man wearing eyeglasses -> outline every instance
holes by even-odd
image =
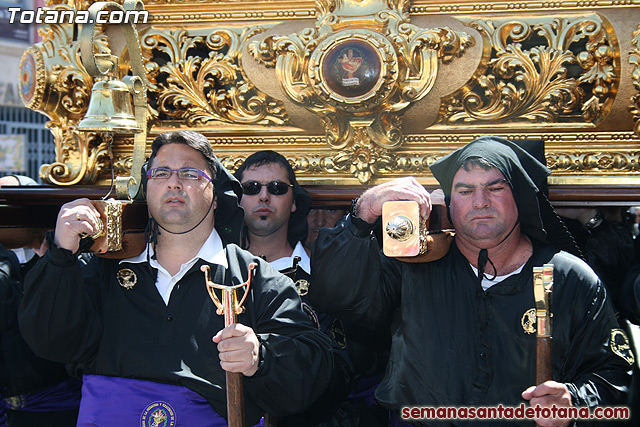
[[[75,371],[84,377],[78,426],[123,426],[146,425],[161,421],[164,425],[226,427],[225,372],[238,372],[244,375],[246,425],[256,425],[265,412],[283,416],[303,410],[326,389],[333,362],[327,337],[317,331],[301,309],[300,300],[290,280],[272,269],[265,261],[237,247],[244,214],[238,204],[240,184],[221,166],[205,136],[194,132],[182,131],[159,135],[153,142],[151,155],[145,167],[145,189],[150,221],[146,232],[147,244],[142,254],[121,260],[94,257],[87,269],[81,269],[74,256],[98,228],[99,215],[88,199],[76,200],[61,207],[54,233],[48,236],[50,248],[26,280],[20,323],[26,339],[38,355],[75,365]],[[213,283],[230,286],[247,282],[250,263],[259,264],[237,323],[226,327],[209,296],[201,267],[209,266]]]

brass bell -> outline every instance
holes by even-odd
[[[142,130],[136,121],[131,102],[131,92],[128,86],[123,82],[114,78],[109,72],[94,83],[88,109],[85,116],[78,125],[78,131],[125,133],[140,133]],[[110,63],[110,69],[117,68],[116,64]],[[110,61],[116,58],[110,55]]]

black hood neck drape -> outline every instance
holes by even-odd
[[[502,173],[511,187],[514,199],[518,209],[518,219],[515,225],[520,224],[522,232],[533,240],[553,244],[559,248],[581,256],[571,235],[555,212],[541,189],[551,171],[533,156],[516,144],[506,139],[495,136],[483,136],[433,163],[430,168],[434,176],[439,182],[444,193],[447,208],[450,206],[453,178],[465,162],[473,158],[481,158],[486,160]],[[484,272],[484,268],[489,261],[487,252],[481,250],[478,261],[479,276],[481,279],[480,269]],[[546,231],[553,231],[552,236]]]

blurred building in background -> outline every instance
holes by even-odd
[[[44,5],[44,0],[0,0],[0,176],[11,174],[20,174],[29,176],[41,182],[38,176],[38,170],[41,164],[55,162],[55,146],[51,132],[45,127],[48,117],[25,107],[19,95],[19,67],[21,58],[26,49],[40,40],[36,24],[23,24],[16,22],[10,23],[9,7],[18,7],[24,10],[33,10]]]

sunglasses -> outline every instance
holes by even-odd
[[[283,195],[287,193],[289,189],[289,187],[293,187],[293,185],[280,181],[273,181],[265,184],[255,181],[249,181],[241,183],[243,190],[244,195],[254,195],[258,194],[263,186],[266,186],[268,192],[273,195]]]
[[[204,177],[211,182],[213,182],[211,178],[207,174],[201,170],[196,168],[190,168],[186,167],[179,169],[172,169],[164,167],[160,167],[156,168],[153,168],[147,171],[147,177],[150,179],[169,179],[173,172],[176,172],[179,179],[184,180],[198,180],[202,177]]]

